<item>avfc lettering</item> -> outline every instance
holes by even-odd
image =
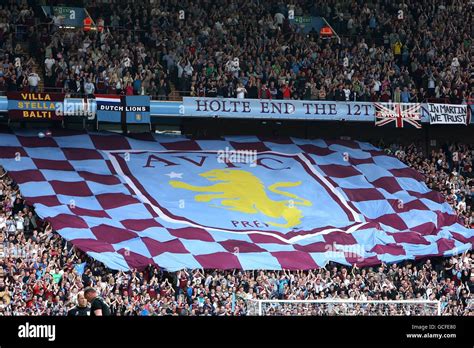
[[[198,155],[199,160],[180,155],[170,156],[162,156],[155,154],[149,155],[143,168],[153,168],[160,163],[167,167],[181,165],[183,163],[179,160],[183,160],[196,166],[201,167],[205,164],[206,161],[216,161],[215,156]],[[269,170],[276,171],[291,169],[289,166],[285,165],[283,161],[277,158],[268,156],[257,157],[255,161],[249,164],[257,166],[261,166]],[[237,156],[219,157],[222,154],[218,154],[217,163],[223,163],[228,168],[238,168],[247,163],[242,161]]]

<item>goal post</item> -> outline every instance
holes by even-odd
[[[247,315],[254,316],[334,316],[342,315],[345,316],[432,316],[441,315],[441,305],[440,301],[421,300],[365,300],[339,299],[315,300],[260,300],[252,299],[246,301],[247,307]]]

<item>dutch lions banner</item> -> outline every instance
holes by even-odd
[[[468,125],[467,105],[437,104],[428,103],[427,105],[429,114],[430,124],[461,124]]]
[[[109,95],[96,94],[95,97],[97,108],[97,118],[99,122],[103,122],[122,123],[122,116],[124,116],[123,121],[129,124],[150,123],[150,96],[131,96]],[[125,111],[125,115],[121,114]]]

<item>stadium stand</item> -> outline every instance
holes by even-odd
[[[219,5],[206,1],[192,1],[159,3],[143,1],[137,8],[129,1],[85,1],[93,19],[103,18],[106,30],[102,31],[57,31],[60,22],[44,17],[38,9],[13,3],[3,7],[0,13],[0,41],[2,68],[0,75],[0,90],[35,90],[39,73],[47,91],[65,91],[75,96],[97,93],[147,94],[161,100],[186,96],[211,96],[236,97],[238,87],[245,98],[264,98],[322,100],[350,100],[418,102],[437,99],[456,104],[466,102],[473,97],[472,76],[472,12],[468,1],[415,1],[401,4],[385,1],[354,2],[350,1],[330,1],[322,5],[300,0],[294,2],[295,15],[312,14],[326,17],[340,37],[328,41],[315,32],[303,33],[290,23],[286,16],[288,10],[283,2],[228,1]],[[396,13],[401,10],[403,14],[400,20]],[[184,20],[177,14],[184,10]],[[21,42],[28,42],[27,49]]]
[[[150,95],[154,100],[180,100],[183,96],[352,101],[413,102],[438,101],[464,105],[474,99],[472,48],[472,4],[461,0],[426,0],[401,3],[383,0],[355,1],[328,0],[321,4],[305,0],[293,0],[295,15],[309,14],[325,17],[338,36],[327,40],[315,32],[303,33],[287,19],[287,5],[281,1],[246,1],[224,0],[218,3],[206,0],[150,1],[88,0],[84,3],[94,20],[104,19],[105,31],[59,30],[61,19],[45,17],[33,1],[10,1],[0,4],[0,95],[8,91],[63,92],[72,97],[89,97],[95,94]],[[472,251],[446,258],[440,257],[372,267],[348,267],[335,264],[309,271],[182,270],[177,272],[166,272],[155,267],[127,272],[110,270],[63,239],[26,204],[16,183],[0,167],[0,251],[5,257],[0,258],[0,315],[64,315],[77,304],[77,293],[93,285],[110,306],[114,315],[240,316],[249,314],[248,300],[313,300],[336,299],[369,300],[439,300],[442,315],[473,315]],[[474,150],[471,144],[449,143],[428,153],[416,145],[385,144],[375,144],[422,174],[428,187],[443,194],[465,227],[474,229]],[[272,315],[335,315],[339,310],[321,312],[315,307],[284,306],[269,310]],[[375,315],[407,315],[406,308],[402,306],[374,310]],[[362,307],[355,307],[352,314],[369,315]]]

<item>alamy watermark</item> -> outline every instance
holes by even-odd
[[[18,330],[18,338],[47,338],[49,342],[55,341],[56,335],[56,329],[55,325],[38,325],[27,323],[24,325],[19,325]]]
[[[257,150],[236,150],[226,147],[226,148],[217,152],[217,163],[243,163],[248,164],[252,167],[255,167],[257,163]]]
[[[77,116],[87,117],[87,119],[91,120],[95,118],[95,108],[93,108],[92,99],[82,99],[82,102],[77,101],[71,102],[65,99],[64,102],[55,103],[55,107],[56,107],[55,111],[58,116],[74,116],[79,117]]]

